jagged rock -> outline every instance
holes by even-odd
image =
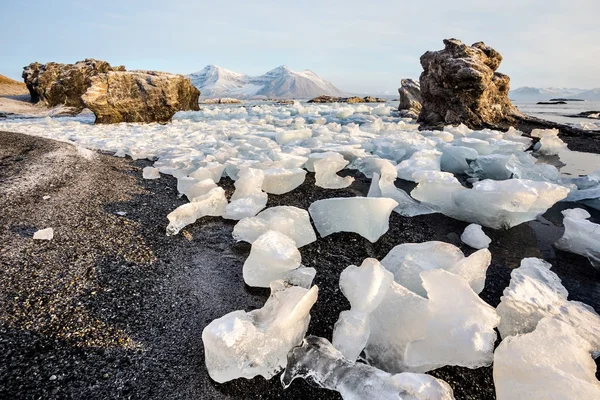
[[[181,75],[152,71],[113,71],[91,78],[91,85],[82,97],[83,104],[96,115],[96,123],[143,122],[168,122],[177,111],[190,110],[199,110],[198,99],[200,93],[198,89],[193,86],[188,78]]]
[[[420,88],[420,84],[412,79],[403,79],[401,82],[401,86],[398,90],[400,98],[399,110],[404,118],[405,117],[417,119],[422,109],[422,101]]]
[[[481,42],[476,43],[469,47],[456,39],[444,39],[445,49],[438,51],[429,51],[422,55],[420,61],[424,70],[420,77],[422,108],[418,121],[430,128],[451,124],[463,123],[471,128],[478,128],[503,124],[522,116],[511,103],[508,97],[510,77],[496,71],[502,60],[500,53]]]
[[[375,103],[386,102],[386,100],[381,98],[377,98],[369,96],[363,97],[359,97],[355,96],[346,98],[342,97],[335,97],[333,96],[323,95],[312,99],[307,102],[310,103]]]
[[[125,71],[125,66],[113,67],[107,62],[93,59],[86,59],[83,61],[79,61],[74,64],[65,64],[50,62],[46,64],[42,64],[35,62],[25,67],[22,76],[30,93],[32,102],[36,103],[41,101],[47,106],[51,107],[63,105],[80,110],[84,108],[81,97],[87,90],[90,85],[90,79],[94,76],[112,71]]]
[[[63,64],[51,62],[46,64],[32,63],[25,68],[22,76],[34,102],[42,102],[49,107],[63,105],[72,108],[75,114],[87,107],[96,113],[96,123],[138,122],[168,122],[175,112],[182,110],[199,110],[198,99],[200,93],[185,76],[151,71],[126,71],[124,66],[112,67],[108,62],[92,59],[88,59],[72,64]]]

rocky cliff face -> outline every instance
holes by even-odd
[[[468,46],[455,39],[444,40],[445,49],[438,51],[427,51],[420,59],[424,71],[420,77],[422,105],[419,121],[426,127],[438,127],[448,124],[456,124],[463,123],[472,128],[479,128],[489,126],[504,125],[522,116],[508,98],[510,78],[506,75],[496,72],[502,60],[500,53],[481,42]]]
[[[411,79],[402,79],[401,86],[398,90],[400,98],[399,110],[403,117],[414,118],[418,118],[422,108],[422,100],[420,90],[420,83]]]
[[[190,83],[189,79],[184,76],[152,71],[111,71],[91,78],[89,87],[81,98],[84,105],[96,114],[96,123],[145,122],[168,122],[177,111],[188,110],[199,110],[198,99],[201,92]]]
[[[47,63],[48,64],[33,63],[24,68],[23,77],[31,96],[33,102],[42,102],[49,107],[64,105],[72,108],[75,114],[87,107],[95,113],[97,123],[140,122],[168,122],[177,111],[188,110],[199,110],[198,99],[200,93],[185,76],[152,71],[126,71],[124,66],[112,67],[108,62],[90,59],[71,64]]]

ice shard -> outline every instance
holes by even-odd
[[[316,185],[317,186],[328,189],[338,189],[350,186],[355,179],[349,176],[345,177],[341,177],[336,174],[349,164],[340,153],[329,153],[324,157],[314,161],[314,166]]]
[[[561,212],[564,216],[563,223],[565,230],[563,236],[553,245],[558,249],[587,257],[590,262],[595,268],[600,270],[600,224],[596,224],[588,220],[591,216],[585,209],[569,209]]]
[[[219,187],[213,189],[205,195],[197,197],[191,202],[180,206],[169,214],[167,216],[169,223],[167,227],[167,235],[174,235],[179,233],[181,229],[193,223],[200,218],[206,216],[222,216],[227,206],[227,201],[224,190]]]

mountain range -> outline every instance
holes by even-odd
[[[589,90],[574,88],[556,88],[552,87],[548,88],[524,87],[519,88],[509,92],[509,98],[516,101],[540,101],[545,100],[545,101],[556,98],[567,98],[580,99],[590,101],[600,101],[600,88],[597,88]]]
[[[231,71],[215,65],[209,65],[200,71],[188,75],[191,81],[201,92],[201,98],[228,97],[246,99],[253,98],[304,99],[313,98],[321,95],[344,96],[344,92],[309,70],[299,72],[293,71],[286,66],[280,66],[262,75],[254,77]]]

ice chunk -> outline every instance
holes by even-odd
[[[233,231],[233,237],[238,241],[245,241],[252,244],[256,239],[268,230],[274,230],[288,236],[294,240],[298,248],[316,241],[316,236],[311,224],[308,212],[300,208],[289,206],[270,207],[261,212],[255,217],[251,217],[245,218],[236,224]]]
[[[568,294],[557,275],[550,270],[551,265],[543,260],[535,258],[524,258],[520,267],[512,271],[510,285],[505,290],[497,309],[502,321],[498,328],[502,338],[532,332],[540,320],[545,317],[553,317],[573,326],[579,335],[591,343],[595,351],[600,351],[600,317],[591,307],[579,302],[567,300]]]
[[[36,231],[33,235],[33,239],[38,240],[52,240],[54,235],[53,228],[46,228]]]
[[[546,155],[556,155],[567,148],[567,144],[565,143],[558,137],[559,131],[558,129],[535,129],[531,131],[531,136],[540,138],[539,142],[534,145],[534,150],[541,154]]]
[[[283,130],[276,134],[276,140],[280,145],[284,145],[294,141],[300,141],[308,139],[312,137],[312,130],[308,129],[302,129],[298,130]]]
[[[299,155],[273,151],[269,154],[274,161],[279,162],[282,167],[287,169],[302,168],[308,159],[309,158]]]
[[[314,161],[314,166],[316,182],[316,186],[329,189],[335,189],[344,188],[350,186],[354,180],[354,178],[349,176],[343,178],[335,174],[349,164],[340,153],[330,153],[324,157]]]
[[[265,176],[264,171],[252,168],[243,168],[238,174],[238,179],[234,184],[236,189],[231,198],[231,202],[227,207],[223,217],[227,219],[241,220],[241,219],[254,216],[264,208],[265,208],[268,200],[268,195],[261,188],[263,184]]]
[[[290,285],[297,286],[309,289],[311,286],[315,276],[316,276],[316,269],[311,267],[302,267],[287,272],[283,278],[283,281]]]
[[[345,400],[439,400],[454,400],[453,392],[450,386],[445,382],[426,374],[403,373],[392,375],[366,364],[350,362],[325,339],[313,336],[308,336],[299,347],[294,348],[289,354],[286,369],[280,380],[286,389],[297,378],[310,378],[311,382],[323,388],[338,391]]]
[[[219,187],[213,189],[205,195],[197,197],[191,202],[178,207],[167,216],[169,223],[167,227],[167,235],[175,235],[183,228],[193,223],[198,219],[204,216],[223,216],[227,205],[227,201],[224,190]]]
[[[486,272],[491,262],[491,253],[486,249],[481,250],[466,258],[458,247],[448,243],[435,241],[421,243],[408,243],[395,246],[381,261],[382,265],[394,275],[395,281],[415,293],[426,297],[426,292],[420,275],[422,271],[437,269],[443,269],[465,278],[471,287],[476,293],[480,293],[485,286]]]
[[[336,115],[336,118],[343,119],[347,118],[352,115],[354,114],[354,109],[350,107],[346,107],[348,108],[341,108]]]
[[[457,174],[464,174],[469,168],[469,162],[476,159],[479,156],[476,150],[468,147],[460,146],[456,146],[448,144],[445,144],[440,146],[439,150],[443,153],[440,160],[440,166],[441,170]]]
[[[390,198],[394,200],[398,203],[398,206],[394,208],[394,211],[404,216],[411,217],[421,215],[429,214],[437,212],[432,206],[419,202],[414,199],[403,190],[396,187],[394,183],[395,179],[390,180],[380,179],[379,174],[374,171],[373,176],[367,197],[379,197]]]
[[[455,178],[439,173],[427,172],[417,177],[418,184],[411,194],[415,199],[438,208],[443,214],[463,221],[475,223],[495,229],[508,228],[536,218],[557,202],[567,197],[569,189],[563,186],[550,183],[519,179],[511,179],[503,181],[484,180],[474,183],[472,189],[464,188]]]
[[[210,179],[217,184],[220,180],[226,167],[226,164],[221,164],[217,162],[207,162],[204,166],[199,168],[193,172],[189,174],[189,176],[200,181],[207,179]]]
[[[398,175],[399,178],[409,181],[414,181],[413,173],[417,171],[426,170],[440,171],[440,166],[442,153],[436,150],[420,150],[413,154],[410,159],[402,161],[397,167]]]
[[[320,200],[312,203],[309,208],[309,212],[320,235],[324,237],[336,232],[354,232],[359,234],[374,244],[380,237],[388,231],[389,227],[389,218],[392,211],[398,204],[395,200],[384,198],[352,197],[350,198],[335,198]]]
[[[205,179],[195,183],[189,187],[186,191],[186,195],[192,202],[194,198],[202,196],[206,194],[216,187],[218,187],[215,182],[211,179]]]
[[[595,268],[600,270],[600,225],[587,220],[591,216],[585,209],[571,209],[562,211],[564,218],[563,222],[565,229],[563,236],[555,243],[555,247],[561,250],[581,255],[587,258]]]
[[[589,353],[595,348],[586,340],[578,335],[573,327],[556,319],[547,317],[542,319],[532,333],[507,338],[501,342],[495,352],[493,374],[497,400],[525,399],[529,400],[568,399],[576,399],[587,400],[600,399],[600,384],[595,375],[597,366]]]
[[[370,333],[368,321],[368,316],[381,302],[394,278],[392,273],[383,268],[376,259],[369,258],[364,260],[361,267],[351,265],[342,272],[340,278],[340,288],[351,304],[351,310],[342,312],[334,327],[332,342],[335,348],[341,352],[346,359],[355,362],[366,344]]]
[[[471,224],[466,227],[461,237],[462,241],[469,246],[476,249],[481,249],[488,248],[491,240],[483,231],[481,225],[475,224]]]
[[[160,178],[160,174],[158,169],[153,167],[147,166],[149,167],[144,167],[142,171],[143,173],[143,178],[146,179],[150,180],[154,179],[158,179]]]
[[[314,285],[310,290],[295,286],[287,287],[283,281],[276,281],[271,284],[271,295],[263,308],[249,312],[235,311],[211,322],[201,333],[205,349],[205,361],[210,377],[217,382],[221,383],[238,378],[250,379],[258,375],[270,379],[285,367],[288,352],[302,342],[310,321],[310,309],[317,300],[318,288]]]
[[[301,262],[301,255],[296,246],[294,240],[287,236],[276,231],[269,230],[258,238],[253,242],[250,254],[243,266],[243,275],[245,283],[254,287],[269,287],[271,282],[285,277],[288,272],[299,267]]]
[[[496,335],[494,329],[499,324],[499,318],[494,309],[484,302],[479,297],[470,287],[465,279],[457,275],[441,269],[422,271],[421,275],[429,300],[417,295],[396,282],[392,283],[380,305],[369,316],[370,334],[365,350],[366,357],[370,364],[391,373],[406,371],[424,372],[446,365],[453,365],[475,368],[491,365]]]
[[[287,169],[277,168],[272,168],[264,170],[265,177],[261,188],[266,192],[272,194],[282,194],[287,193],[295,189],[303,183],[306,175],[306,171],[300,168]]]

